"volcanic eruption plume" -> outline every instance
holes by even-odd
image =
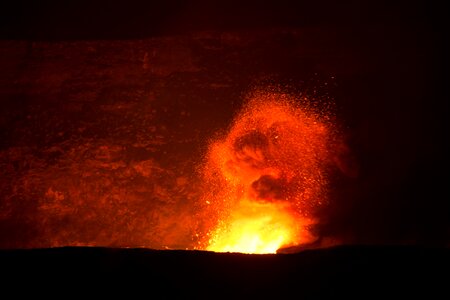
[[[307,103],[307,99],[299,100],[287,94],[268,92],[256,92],[250,97],[241,111],[235,118],[229,130],[221,137],[210,143],[203,171],[205,177],[206,189],[203,200],[210,230],[203,246],[207,250],[219,252],[275,253],[279,248],[314,243],[319,237],[314,232],[314,227],[319,221],[315,213],[328,202],[327,191],[331,166],[333,161],[333,147],[338,141],[338,133],[332,117],[325,110],[321,111]]]

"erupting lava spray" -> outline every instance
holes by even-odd
[[[313,243],[319,238],[312,229],[319,222],[314,212],[327,203],[327,189],[329,178],[329,167],[332,163],[333,157],[332,150],[338,136],[336,128],[329,114],[312,107],[304,100],[300,101],[289,95],[270,92],[257,92],[251,96],[240,113],[235,118],[229,130],[220,138],[210,143],[203,170],[207,187],[202,201],[208,216],[209,229],[202,249],[219,252],[275,253],[279,248]]]

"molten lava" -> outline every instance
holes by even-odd
[[[306,219],[296,218],[295,213],[289,209],[289,205],[284,204],[266,203],[261,203],[244,199],[239,204],[231,213],[229,223],[223,227],[219,226],[214,233],[207,249],[211,251],[224,252],[263,253],[275,253],[282,246],[297,240],[307,240],[311,239],[308,232],[304,232],[302,237],[302,226],[307,225]]]
[[[315,215],[316,210],[327,203],[328,167],[332,160],[331,149],[337,133],[329,115],[316,110],[288,95],[275,93],[257,93],[252,96],[223,137],[213,141],[210,145],[204,170],[207,189],[203,200],[208,216],[210,230],[204,245],[205,249],[218,252],[273,253],[283,247],[314,243],[318,237],[311,231],[318,221]]]

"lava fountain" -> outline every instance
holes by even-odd
[[[287,94],[257,92],[250,97],[227,131],[219,138],[210,143],[203,169],[206,185],[206,191],[202,199],[209,229],[202,249],[218,252],[266,253],[276,253],[280,248],[314,243],[319,237],[313,231],[318,222],[316,211],[327,203],[327,188],[329,180],[329,168],[333,159],[332,149],[338,135],[333,119],[330,115],[313,107],[304,99],[300,100]]]

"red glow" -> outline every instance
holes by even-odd
[[[328,179],[327,168],[332,159],[330,148],[336,135],[336,131],[330,117],[298,103],[292,96],[275,93],[258,93],[253,96],[235,119],[231,127],[225,135],[210,144],[204,171],[209,191],[205,194],[204,201],[205,209],[208,213],[210,231],[203,247],[208,250],[220,252],[275,253],[279,248],[314,242],[318,238],[310,230],[318,221],[314,214],[316,209],[326,204]]]

